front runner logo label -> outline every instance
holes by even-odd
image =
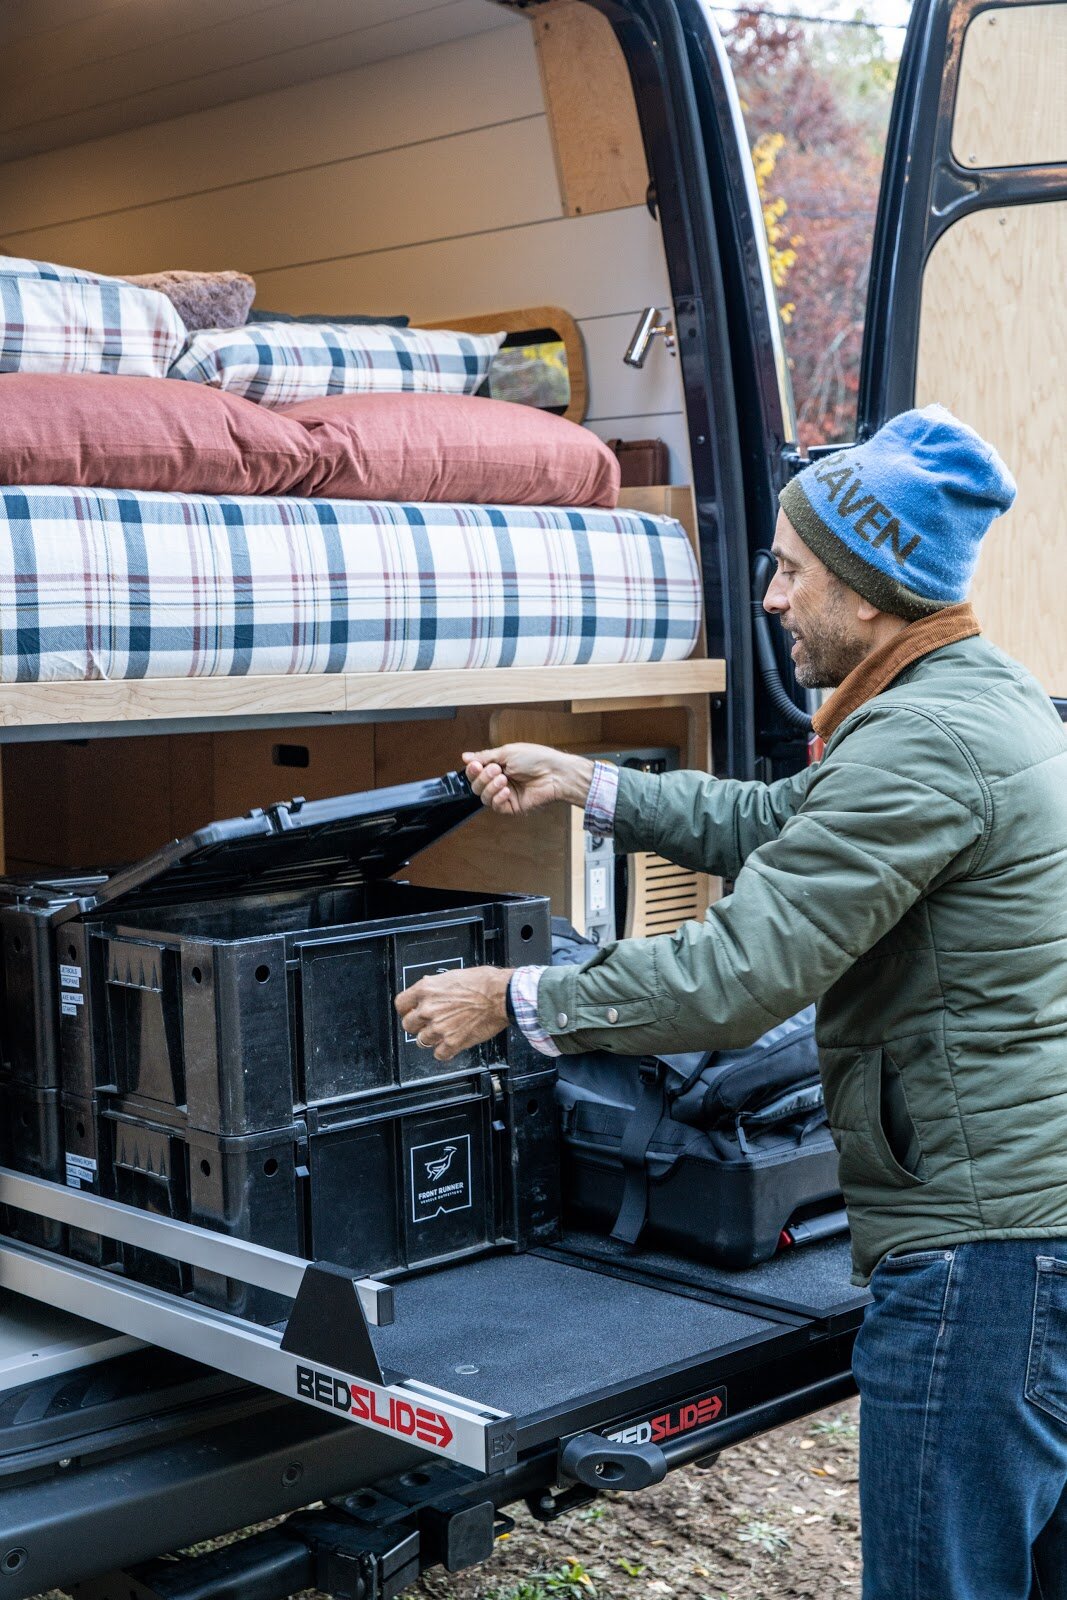
[[[471,1208],[473,1204],[471,1135],[458,1134],[450,1139],[442,1139],[412,1147],[410,1153],[411,1221],[416,1224],[428,1222],[438,1217]]]
[[[604,1435],[612,1442],[628,1444],[662,1443],[670,1438],[687,1433],[716,1421],[726,1410],[726,1389],[722,1386],[695,1400],[686,1402],[650,1417],[639,1420]]]
[[[350,1415],[375,1427],[445,1450],[455,1435],[446,1418],[440,1413],[426,1406],[414,1405],[395,1396],[382,1396],[380,1391],[368,1386],[348,1383],[332,1375],[303,1366],[297,1366],[297,1394],[302,1398]]]

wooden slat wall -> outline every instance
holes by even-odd
[[[121,274],[171,267],[237,267],[254,273],[259,304],[287,311],[406,312],[416,323],[522,304],[560,303],[577,318],[587,345],[591,389],[588,423],[602,437],[666,437],[671,448],[673,480],[690,477],[678,365],[658,343],[640,372],[620,360],[638,313],[645,304],[671,304],[659,229],[642,205],[565,217],[531,29],[522,17],[469,38],[0,167],[0,233],[7,251]]]

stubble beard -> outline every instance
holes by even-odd
[[[803,632],[803,660],[793,664],[798,685],[809,689],[836,688],[866,657],[869,648],[849,630],[844,613],[844,596],[838,603],[828,610],[826,616],[813,626],[812,633]]]

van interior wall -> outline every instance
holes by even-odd
[[[555,84],[568,51],[539,49],[528,17],[486,0],[457,0],[429,10],[438,36],[454,25],[464,36],[271,91],[8,162],[0,168],[0,236],[8,252],[119,274],[174,268],[240,268],[256,277],[257,306],[291,312],[406,314],[415,322],[544,304],[561,305],[579,320],[591,377],[587,424],[604,438],[664,437],[670,448],[672,482],[691,479],[678,364],[657,340],[640,371],[621,360],[640,309],[670,306],[660,229],[642,202],[647,177],[642,164],[614,194],[602,191],[589,215],[580,192],[563,192],[556,157],[580,145],[587,129],[562,125],[579,115],[592,117],[588,142],[611,145],[618,119],[621,56],[605,21],[575,0],[553,0],[536,26],[553,28],[541,45],[581,23],[581,49],[603,52],[609,71],[589,77],[584,109],[565,80],[550,98],[558,127],[551,127],[542,80]],[[400,41],[420,38],[415,19]],[[598,103],[597,76],[604,79],[606,105]],[[362,0],[349,9],[355,26]]]
[[[593,753],[651,746],[676,749],[682,765],[706,768],[710,749],[707,700],[618,704],[605,710],[469,709],[434,719],[342,726],[16,744],[4,748],[5,828],[8,872],[44,875],[66,868],[111,867],[142,857],[212,821],[300,795],[309,800],[423,779],[459,767],[463,753],[522,738]],[[574,863],[567,820],[554,815],[544,827],[483,814],[418,857],[404,876],[421,885],[549,894],[556,914],[567,914],[572,904],[570,876]]]
[[[240,268],[256,277],[257,307],[297,313],[406,313],[415,323],[527,306],[560,305],[578,319],[590,382],[586,424],[604,438],[663,438],[669,446],[671,482],[691,481],[678,362],[656,340],[641,370],[620,359],[642,307],[670,308],[669,287],[660,229],[643,202],[647,179],[624,63],[604,18],[576,0],[550,0],[529,16],[486,0],[455,0],[430,8],[395,0],[388,7],[352,0],[334,45],[294,50],[294,38],[255,38],[256,19],[225,0],[233,64],[218,58],[221,20],[198,10],[204,37],[196,48],[171,0],[162,0],[141,18],[145,29],[172,30],[149,60],[143,41],[115,64],[106,7],[88,5],[77,40],[58,37],[47,122],[42,104],[0,111],[0,151],[26,151],[0,165],[0,234],[6,251],[117,274],[173,268]],[[461,712],[454,720],[271,732],[242,732],[6,746],[3,762],[8,871],[105,865],[140,856],[210,820],[283,798],[346,792],[450,769],[464,747],[486,745],[494,735],[487,712]],[[690,763],[707,764],[706,713],[646,705],[549,722],[557,739],[589,747],[685,743]],[[451,882],[468,843],[441,845],[417,870]],[[506,873],[521,872],[522,846],[494,850]],[[518,888],[550,887],[553,869],[542,863]],[[243,97],[218,104],[222,67]],[[509,727],[548,728],[543,718],[515,712]],[[243,52],[235,26],[249,30]],[[319,8],[305,7],[308,29]]]

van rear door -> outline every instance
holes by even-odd
[[[989,637],[1032,669],[1052,696],[1067,697],[1067,639],[1057,608],[1063,508],[1067,498],[1067,411],[1061,382],[1067,363],[1067,303],[1062,280],[1067,244],[1067,3],[988,4],[988,0],[915,0],[891,118],[873,255],[859,402],[860,439],[905,408],[940,401],[995,445],[1015,474],[1020,490],[1014,510],[994,526],[982,555],[973,598]]]

